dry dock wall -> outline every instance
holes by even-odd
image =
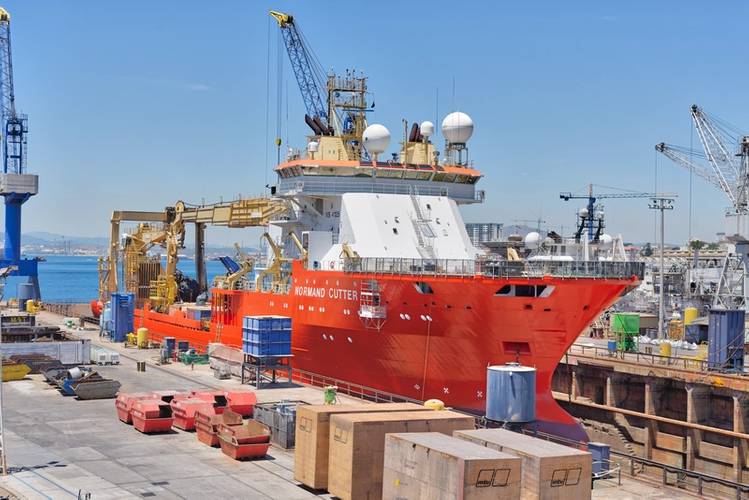
[[[617,451],[730,480],[745,483],[749,480],[749,440],[738,436],[746,435],[749,428],[749,379],[736,379],[705,373],[699,375],[700,383],[688,373],[678,373],[673,367],[643,366],[639,368],[612,360],[575,358],[570,356],[568,362],[561,362],[554,375],[552,388],[559,403],[574,416],[582,421],[591,440],[607,442]]]

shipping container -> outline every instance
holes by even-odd
[[[741,370],[743,365],[744,347],[745,311],[741,310],[712,309],[709,315],[708,340],[708,369],[715,370]]]

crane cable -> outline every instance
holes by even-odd
[[[270,89],[270,49],[271,27],[270,16],[267,22],[267,49],[266,72],[266,85],[265,108],[265,151],[264,174],[264,184],[268,185],[268,169],[270,168],[269,161],[269,111]]]
[[[283,83],[283,52],[285,48],[281,31],[279,29],[277,38],[276,91],[276,134],[275,143],[277,151],[276,165],[280,164],[280,150],[282,142],[281,136],[282,134],[282,115],[283,95],[282,91]]]

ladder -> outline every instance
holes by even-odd
[[[428,259],[435,259],[435,255],[433,245],[431,239],[434,238],[434,233],[431,227],[429,219],[425,217],[421,209],[418,197],[414,188],[410,188],[410,196],[416,217],[411,219],[413,224],[419,248],[418,249],[423,258]]]

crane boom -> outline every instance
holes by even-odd
[[[307,112],[312,118],[318,117],[326,127],[330,125],[327,107],[323,98],[326,94],[322,79],[322,70],[316,62],[310,50],[305,43],[292,15],[270,10],[270,15],[277,21],[280,28],[292,68],[294,72]]]
[[[678,147],[664,143],[660,143],[655,146],[655,149],[678,165],[686,169],[691,171],[696,175],[709,182],[709,183],[725,192],[731,198],[730,190],[726,191],[720,179],[710,170],[692,161],[687,153]]]
[[[736,161],[714,123],[708,117],[698,105],[691,105],[691,115],[697,132],[706,154],[707,159],[720,183],[721,187],[726,193],[733,204],[737,204],[742,196],[738,191],[739,183],[741,176],[740,166]]]
[[[0,120],[3,125],[2,135],[3,149],[3,173],[9,173],[20,174],[24,173],[26,166],[26,135],[28,131],[28,122],[26,116],[16,114],[11,45],[10,14],[4,9],[0,7]]]

